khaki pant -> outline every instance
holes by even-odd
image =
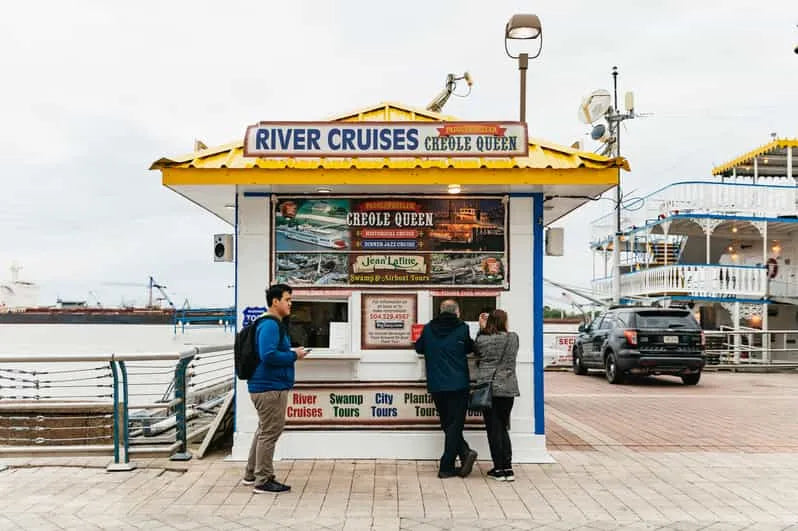
[[[257,411],[259,420],[258,427],[253,437],[248,460],[245,471],[245,478],[255,478],[256,485],[262,484],[274,478],[273,457],[276,443],[284,428],[288,391],[284,390],[281,391],[268,391],[260,393],[250,393],[251,399]]]

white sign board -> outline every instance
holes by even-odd
[[[518,122],[262,122],[247,128],[244,145],[244,157],[479,157],[507,157],[528,156],[528,137],[526,124]]]
[[[417,297],[415,293],[381,294],[362,294],[362,336],[361,341],[362,349],[412,349],[411,328],[416,321],[417,305]]]

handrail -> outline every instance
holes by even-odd
[[[206,383],[211,381],[219,388],[229,384],[221,381],[225,367],[216,366],[224,361],[223,356],[232,352],[233,345],[225,345],[199,346],[180,351],[168,352],[146,352],[78,354],[71,353],[57,354],[48,353],[39,355],[0,354],[0,364],[108,363],[105,374],[88,378],[73,376],[65,377],[64,373],[92,371],[100,371],[99,367],[63,370],[28,370],[18,367],[0,368],[0,379],[21,382],[21,389],[30,389],[4,397],[12,399],[0,405],[0,412],[8,413],[18,411],[21,403],[28,407],[40,407],[68,413],[94,407],[112,405],[112,411],[106,413],[108,417],[113,417],[112,434],[98,436],[93,439],[113,439],[113,444],[87,444],[71,445],[70,441],[91,440],[88,436],[72,437],[64,439],[41,437],[34,439],[7,437],[8,445],[0,445],[0,454],[18,455],[26,449],[41,453],[101,453],[112,452],[113,460],[106,470],[131,470],[136,467],[128,461],[132,453],[141,453],[141,447],[130,448],[130,410],[165,410],[166,417],[156,417],[152,415],[134,416],[136,423],[159,418],[174,418],[175,441],[167,448],[173,460],[186,460],[191,458],[187,443],[197,432],[195,426],[189,434],[188,423],[195,415],[187,413],[190,388],[207,392]],[[163,402],[131,404],[128,386],[147,385],[142,383],[130,383],[127,363],[165,361],[174,362],[173,382],[174,398]],[[81,395],[79,391],[64,395],[52,390],[79,387],[65,382],[80,380],[96,380],[96,378],[112,378],[113,394],[98,394],[96,402],[69,402],[70,398],[93,397],[94,395]],[[212,369],[206,363],[198,366],[208,369],[210,377],[198,383],[188,382],[198,369],[194,362],[203,354],[217,359]],[[135,375],[157,375],[159,372],[136,372],[136,368],[148,370],[146,365],[132,367]],[[103,383],[86,383],[86,387],[106,387]],[[145,397],[154,395],[145,391],[138,394]],[[50,390],[41,395],[39,387]],[[232,371],[225,377],[232,381]],[[58,446],[63,441],[69,441],[66,446]],[[147,450],[158,450],[154,447]]]
[[[792,189],[796,189],[796,185],[774,185],[764,184],[742,183],[728,182],[706,181],[694,181],[681,181],[668,184],[640,198],[644,202],[653,196],[670,188],[682,185],[704,185],[727,186],[733,186],[759,188]],[[591,225],[604,219],[609,218],[615,215],[614,211],[594,219],[590,223]]]
[[[36,355],[0,354],[0,363],[16,363],[23,362],[28,363],[51,362],[84,362],[139,361],[178,360],[201,354],[233,350],[233,345],[218,345],[212,346],[196,347],[183,351],[164,353],[152,353],[142,352],[99,354],[48,354]]]

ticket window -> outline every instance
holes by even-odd
[[[480,313],[485,312],[489,312],[496,309],[496,296],[479,296],[453,297],[435,296],[433,299],[433,316],[436,317],[440,314],[440,305],[445,300],[454,300],[458,303],[460,310],[460,317],[463,321],[470,322],[478,322]]]
[[[320,301],[294,300],[292,306],[289,328],[292,346],[302,346],[322,349],[330,348],[330,322],[336,322],[341,323],[348,322],[349,310],[348,300],[324,300]]]

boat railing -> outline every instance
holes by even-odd
[[[224,400],[234,389],[232,345],[191,347],[183,352],[86,354],[0,355],[0,456],[51,455],[113,455],[107,470],[132,470],[131,455],[167,455],[173,460],[187,460],[192,457],[187,444],[206,434]]]
[[[766,296],[768,285],[768,273],[766,266],[725,265],[721,264],[673,264],[642,269],[621,275],[621,296],[685,295],[700,297],[728,297],[761,298]],[[592,283],[594,295],[601,298],[611,297],[613,277],[595,279]],[[787,294],[790,290],[780,287],[779,291]],[[798,286],[793,287],[798,291]]]
[[[670,184],[644,197],[640,201],[635,203],[639,207],[623,213],[622,227],[624,231],[645,226],[655,220],[673,215],[686,214],[705,214],[773,218],[798,215],[796,204],[798,196],[798,186],[778,184],[779,181],[764,184],[742,183],[728,183],[705,181],[684,181]],[[614,230],[613,219],[614,213],[609,213],[594,220],[591,224],[592,230],[591,239],[594,244],[611,236]]]

